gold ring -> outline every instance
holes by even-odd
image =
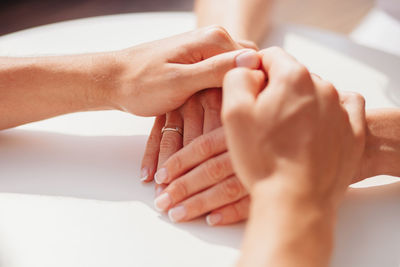
[[[164,126],[166,127],[163,127],[161,132],[162,134],[166,131],[173,131],[179,133],[182,137],[183,135],[183,130],[182,128],[177,126],[175,127],[170,127]]]

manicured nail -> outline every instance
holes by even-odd
[[[171,204],[171,199],[168,193],[163,193],[154,200],[154,204],[156,209],[159,211],[164,211],[168,209],[168,208]]]
[[[167,179],[168,178],[167,173],[167,172],[166,168],[162,168],[160,169],[159,169],[156,173],[154,177],[156,182],[156,183],[160,184],[164,183]]]
[[[141,176],[140,181],[143,182],[147,180],[149,175],[149,168],[147,167],[143,167],[141,170]]]
[[[260,59],[257,53],[253,50],[249,50],[239,54],[236,58],[236,66],[239,67],[244,67],[252,69],[258,69],[260,65]]]
[[[208,225],[213,226],[217,224],[222,221],[222,215],[218,213],[213,213],[215,214],[210,214],[207,216],[206,217],[206,221]]]
[[[156,192],[155,193],[156,197],[160,196],[160,195],[165,188],[164,187],[160,185],[160,187],[159,185],[156,189]]]
[[[173,222],[177,222],[183,220],[186,215],[186,208],[183,206],[178,206],[169,210],[168,215],[171,221]]]

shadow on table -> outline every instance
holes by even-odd
[[[53,133],[18,130],[10,130],[0,133],[0,192],[6,192],[75,197],[80,198],[117,201],[144,200],[149,204],[153,196],[146,187],[139,182],[139,166],[146,138],[145,136],[78,136]]]
[[[153,210],[154,190],[153,184],[141,184],[139,177],[139,173],[141,158],[144,151],[146,136],[79,136],[45,132],[29,131],[16,129],[0,132],[0,192],[70,197],[84,199],[90,199],[106,201],[140,201]],[[173,225],[207,242],[235,248],[239,248],[243,230],[243,225],[239,224],[221,228],[213,228],[206,225],[204,219]],[[166,215],[162,213],[160,220],[170,223]]]
[[[15,130],[0,132],[0,192],[62,196],[110,201],[140,201],[153,209],[153,185],[143,185],[139,182],[138,173],[141,156],[144,149],[146,136],[106,136],[96,137],[74,136],[52,133]],[[398,267],[400,256],[400,233],[399,229],[400,215],[400,182],[389,185],[359,189],[351,189],[340,211],[336,237],[337,244],[332,266],[370,267],[374,266]],[[204,220],[199,220],[192,222],[173,225],[209,243],[238,248],[242,237],[243,225],[239,224],[227,227],[216,227],[212,228],[205,225]],[[165,215],[161,215],[160,220],[167,220]]]

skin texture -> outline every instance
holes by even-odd
[[[222,115],[229,152],[231,156],[235,172],[253,198],[248,226],[246,230],[241,257],[238,266],[328,266],[333,244],[333,233],[337,208],[361,161],[365,146],[366,134],[365,101],[360,95],[352,93],[338,93],[333,85],[312,74],[303,66],[279,48],[271,48],[262,51],[263,72],[239,68],[231,71],[225,76]],[[265,73],[269,73],[267,85]]]
[[[69,56],[33,58],[0,58],[0,112],[3,116],[0,122],[0,129],[3,129],[67,113],[80,111],[112,109],[122,110],[136,115],[145,116],[162,115],[183,105],[188,98],[204,88],[221,87],[223,78],[225,73],[236,66],[236,58],[249,50],[238,50],[242,47],[236,43],[223,28],[214,26],[205,28],[157,41],[114,52]]]
[[[153,180],[155,173],[167,159],[182,148],[188,145],[192,140],[201,135],[209,132],[221,126],[220,118],[221,96],[221,89],[217,88],[213,88],[193,95],[183,106],[172,112],[157,117],[147,143],[146,150],[142,160],[141,175],[142,182],[149,182]],[[230,0],[216,1],[200,0],[195,2],[195,10],[197,15],[199,28],[215,24],[220,25],[227,29],[237,42],[239,48],[246,48],[259,50],[255,43],[263,37],[264,37],[269,24],[268,18],[271,7],[271,1],[259,0],[252,0],[248,1],[238,0]],[[250,55],[242,56],[239,65],[245,67],[254,68],[258,68],[259,64],[259,60],[255,60],[255,56]],[[161,135],[160,132],[165,125],[173,127],[177,126],[183,128],[183,136],[176,132],[168,131]],[[162,175],[158,175],[158,179],[159,183],[155,185],[156,197],[165,188],[167,183],[161,180]],[[185,220],[196,217],[208,211],[210,207],[206,206],[195,213],[186,215]],[[261,17],[266,18],[265,23],[255,28],[251,27],[256,17]],[[163,198],[172,203],[169,206],[171,206],[175,200],[171,202],[169,198]],[[217,202],[213,202],[213,207],[218,207]],[[222,176],[220,179],[227,178]],[[225,201],[219,201],[220,204]]]
[[[221,127],[196,139],[187,146],[170,157],[162,166],[167,170],[168,176],[166,183],[170,184],[163,192],[168,193],[172,201],[166,210],[175,205],[188,206],[188,216],[185,220],[191,219],[210,212],[206,221],[211,225],[219,225],[235,223],[248,218],[250,202],[247,191],[241,183],[231,183],[230,186],[225,186],[225,181],[228,177],[235,176],[230,158],[222,155],[227,155],[227,148],[224,130]],[[385,175],[400,176],[400,168],[398,164],[400,160],[400,130],[398,126],[400,122],[400,109],[377,109],[366,111],[367,125],[366,144],[361,163],[351,183],[355,183],[364,179],[378,175]],[[198,190],[206,189],[197,195]]]

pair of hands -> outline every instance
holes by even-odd
[[[227,71],[237,66],[237,61],[246,63],[249,44],[245,43],[235,42],[223,28],[216,26],[211,26],[168,38],[137,46],[127,49],[107,54],[111,60],[107,60],[107,72],[110,77],[114,77],[107,83],[107,87],[118,90],[104,90],[104,94],[111,104],[112,108],[122,110],[140,116],[149,116],[162,115],[180,107],[193,95],[206,88],[222,87],[223,78]],[[173,120],[173,114],[167,118]],[[160,116],[159,120],[164,119]]]
[[[219,128],[194,140],[179,151],[170,157],[172,151],[176,151],[177,147],[171,149],[171,153],[164,156],[162,151],[168,149],[168,144],[163,144],[159,151],[159,143],[152,141],[153,131],[148,143],[154,145],[154,150],[147,149],[143,163],[148,163],[150,158],[156,160],[160,151],[161,164],[159,164],[163,178],[161,189],[163,193],[156,201],[156,205],[161,210],[170,210],[169,215],[173,221],[186,221],[207,213],[211,212],[207,217],[207,222],[212,225],[233,223],[247,218],[249,210],[250,201],[247,190],[236,176],[228,153],[223,129]],[[281,65],[274,68],[275,72],[269,74],[272,78],[279,77],[281,85],[298,86],[302,81],[292,81],[298,77],[307,77],[308,73],[304,68],[286,70],[290,66]],[[261,54],[270,54],[277,50],[277,57],[276,62],[279,58],[283,62],[289,61],[287,55],[278,49],[268,49]],[[350,183],[357,181],[365,174],[361,174],[362,164],[357,172]],[[331,84],[322,81],[319,83],[325,83],[327,87],[334,88]],[[243,126],[239,132],[247,131],[247,127]],[[341,94],[342,99],[348,98],[347,94]],[[321,80],[312,74],[313,79]],[[152,177],[147,177],[148,182]],[[180,215],[174,217],[174,213]],[[176,139],[180,137],[175,134]],[[220,95],[214,98],[219,99]],[[270,84],[268,86],[278,86]],[[156,133],[161,132],[157,129]]]

